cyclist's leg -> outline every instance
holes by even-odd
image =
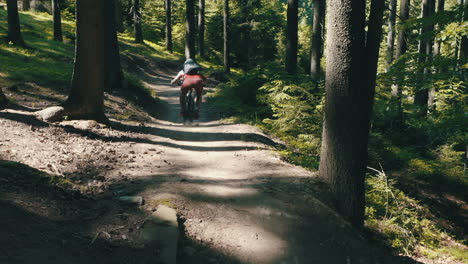
[[[185,101],[186,95],[190,88],[183,85],[182,83],[180,95],[179,99],[180,103],[181,114],[183,114],[186,112],[185,105],[186,107]]]
[[[197,96],[196,98],[196,102],[197,110],[200,111],[201,107],[202,100],[203,86],[203,81],[201,81],[197,83],[195,88]]]

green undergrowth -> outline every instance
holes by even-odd
[[[44,13],[22,12],[20,15],[23,37],[28,47],[28,49],[17,47],[5,41],[7,29],[6,11],[0,9],[0,87],[8,86],[20,82],[34,82],[42,86],[47,86],[51,88],[60,90],[67,86],[70,80],[73,66],[72,63],[74,55],[74,50],[71,44],[74,34],[67,34],[74,31],[74,27],[71,23],[64,21],[63,26],[65,39],[64,43],[53,41],[52,22],[50,15]]]
[[[373,130],[370,141],[369,165],[380,169],[377,171],[370,171],[366,178],[366,226],[373,232],[376,239],[394,250],[396,254],[417,255],[432,258],[438,258],[448,254],[453,259],[467,261],[466,254],[463,254],[463,241],[457,244],[451,237],[462,237],[462,234],[453,234],[454,230],[446,230],[439,226],[437,216],[432,212],[432,208],[408,193],[400,187],[410,179],[423,179],[429,188],[444,189],[466,201],[467,179],[463,164],[463,152],[460,148],[465,141],[460,116],[449,114],[444,117],[437,116],[437,120],[412,123],[408,120],[407,131],[401,130],[398,134],[377,128]],[[283,74],[283,68],[270,63],[243,73],[231,75],[228,82],[218,85],[216,91],[208,95],[209,100],[220,108],[226,117],[235,122],[245,122],[258,126],[266,132],[280,138],[288,146],[280,151],[286,161],[314,170],[318,168],[321,143],[323,97],[323,82],[316,85],[306,76],[300,75],[290,76]],[[398,173],[401,177],[388,177],[378,165],[388,168],[390,175]],[[386,102],[377,101],[376,108]],[[383,118],[377,112],[376,119]],[[422,191],[417,189],[412,192]]]
[[[0,10],[0,87],[7,87],[22,83],[34,83],[38,85],[38,89],[67,95],[73,70],[75,30],[75,23],[72,16],[65,11],[62,20],[62,26],[64,38],[63,42],[53,41],[53,23],[51,14],[35,12],[20,12],[21,29],[27,48],[18,47],[5,41],[7,29],[6,10]],[[155,63],[155,67],[161,67],[174,68],[183,62],[182,55],[178,53],[168,53],[163,46],[147,41],[143,44],[135,44],[129,33],[119,34],[119,40],[122,62],[128,61],[126,57],[135,55],[144,58],[149,58]],[[122,94],[128,94],[129,100],[143,108],[147,105],[157,103],[157,98],[155,92],[146,88],[133,70],[134,66],[123,63],[125,80],[128,90]],[[156,110],[151,110],[156,114]]]
[[[228,82],[220,84],[214,92],[207,95],[209,101],[215,104],[223,113],[225,117],[230,117],[233,121],[250,123],[260,127],[267,132],[278,137],[287,144],[288,148],[280,150],[284,158],[290,162],[311,169],[317,169],[320,146],[322,100],[321,87],[316,88],[307,76],[291,76],[283,74],[280,68],[274,64],[260,66],[250,71],[233,75]]]

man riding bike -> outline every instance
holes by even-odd
[[[195,89],[197,95],[196,100],[196,116],[198,119],[198,114],[200,110],[202,99],[202,95],[203,89],[206,79],[201,73],[201,66],[192,59],[189,59],[184,62],[183,68],[171,82],[171,84],[178,83],[179,79],[183,78],[183,82],[181,86],[180,101],[181,110],[180,115],[184,117],[187,109],[185,109],[186,106],[185,101],[186,95],[191,88]]]

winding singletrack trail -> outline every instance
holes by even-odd
[[[344,221],[318,199],[321,188],[314,173],[282,161],[274,150],[275,142],[256,128],[248,125],[224,123],[220,121],[214,108],[205,102],[202,106],[201,117],[197,125],[184,125],[179,115],[179,88],[168,84],[177,71],[168,69],[164,71],[146,72],[142,79],[147,87],[154,90],[165,106],[160,118],[142,128],[142,136],[149,142],[157,142],[161,160],[156,162],[149,160],[147,165],[140,164],[140,170],[125,173],[140,183],[133,186],[133,193],[144,196],[147,201],[167,201],[177,207],[186,236],[179,248],[179,263],[366,263],[399,263],[396,259],[369,245]],[[138,153],[145,153],[155,145],[138,143],[131,146]],[[157,170],[154,164],[159,164]]]

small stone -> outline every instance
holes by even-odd
[[[125,240],[127,240],[127,236],[126,235],[122,235],[122,239]]]
[[[129,154],[133,154],[137,153],[133,150],[129,151]]]
[[[139,205],[143,205],[144,201],[143,197],[141,196],[121,196],[120,195],[119,200],[124,202],[133,203]]]

